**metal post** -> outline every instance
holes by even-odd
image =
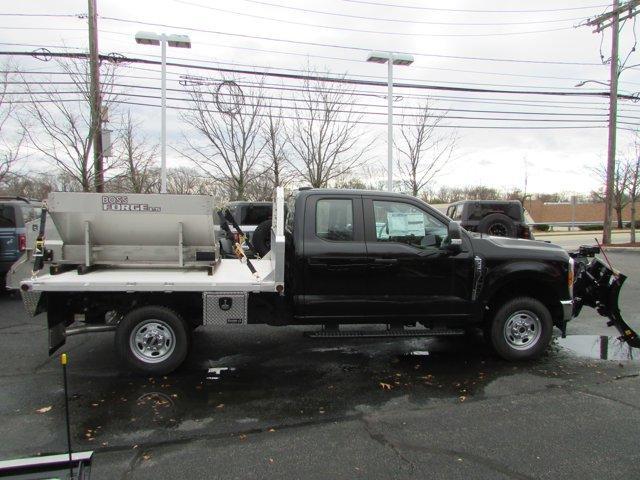
[[[389,52],[388,69],[388,169],[387,190],[392,193],[393,189],[393,54]]]
[[[74,478],[73,471],[73,463],[71,443],[70,424],[68,392],[67,369],[67,354],[63,353],[60,358],[61,363],[63,371],[64,394],[65,400],[65,412],[67,443],[68,455],[69,467],[70,479],[72,480]]]
[[[619,7],[619,0],[613,0],[613,14],[611,27],[612,33],[612,49],[610,65],[610,94],[609,117],[609,128],[606,188],[605,195],[605,208],[602,243],[605,244],[611,244],[611,231],[613,212],[613,197],[615,177],[617,112],[618,76],[618,52],[619,30],[619,14],[617,10]]]
[[[104,181],[101,122],[101,94],[99,72],[98,33],[97,32],[97,13],[96,0],[88,0],[89,53],[90,73],[90,106],[94,164],[94,186],[96,192],[104,192]]]
[[[167,182],[166,159],[166,52],[167,40],[163,37],[161,40],[161,89],[161,193],[167,193]]]

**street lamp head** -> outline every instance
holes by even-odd
[[[136,43],[146,45],[160,45],[160,41],[161,37],[157,33],[141,31],[136,33],[135,38]]]
[[[371,52],[370,52],[367,58],[367,62],[378,63],[383,64],[388,62],[389,58],[389,53],[385,52],[375,51]]]
[[[153,32],[146,32],[142,31],[135,34],[136,43],[146,45],[159,45],[162,40],[166,41],[169,47],[186,48],[191,48],[191,43],[188,35],[171,34],[173,35],[158,34]]]
[[[166,38],[167,42],[170,47],[185,48],[191,48],[191,44],[190,39],[188,35],[182,35],[174,34],[172,35],[167,35]]]
[[[414,61],[414,57],[412,55],[406,54],[399,54],[395,53],[397,54],[393,54],[393,64],[396,65],[407,66],[411,65]]]
[[[391,60],[394,65],[406,66],[411,65],[414,61],[414,57],[408,54],[394,53],[378,51],[370,52],[367,58],[367,62],[377,63],[384,64]]]

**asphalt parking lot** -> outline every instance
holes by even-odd
[[[615,340],[615,334],[595,312],[588,310],[570,324],[568,338],[555,340],[548,353],[539,361],[514,364],[498,360],[478,338],[395,340],[310,340],[302,337],[300,328],[248,327],[224,330],[202,329],[196,333],[193,353],[181,370],[167,377],[149,378],[134,376],[120,369],[113,352],[111,332],[70,338],[65,349],[69,357],[73,449],[97,451],[91,478],[382,478],[530,479],[535,478],[637,478],[640,474],[640,454],[637,448],[640,420],[640,354]],[[43,316],[28,319],[18,297],[0,296],[0,363],[5,367],[0,377],[0,459],[65,451],[61,373],[57,358],[47,357],[47,333]],[[632,327],[640,329],[640,253],[620,252],[609,255],[614,264],[630,276],[621,296],[621,309]]]

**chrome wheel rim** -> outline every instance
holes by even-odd
[[[532,312],[523,310],[513,313],[507,320],[504,325],[503,332],[505,340],[510,347],[516,350],[526,350],[534,347],[540,339],[542,326],[539,317]]]
[[[142,322],[133,329],[130,335],[130,348],[136,358],[146,363],[159,363],[163,361],[172,354],[175,349],[175,334],[170,325],[161,320],[154,319],[150,319]]]

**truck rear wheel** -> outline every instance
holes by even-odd
[[[490,340],[493,347],[500,356],[507,360],[524,360],[536,358],[544,352],[550,343],[552,336],[553,323],[551,315],[546,306],[538,300],[528,297],[518,297],[507,302],[496,311],[490,327]]]
[[[180,366],[186,357],[190,344],[191,331],[181,317],[175,311],[163,306],[145,306],[130,311],[123,319],[118,326],[115,337],[115,348],[122,361],[130,368],[140,373],[155,375],[161,375],[170,373]]]

